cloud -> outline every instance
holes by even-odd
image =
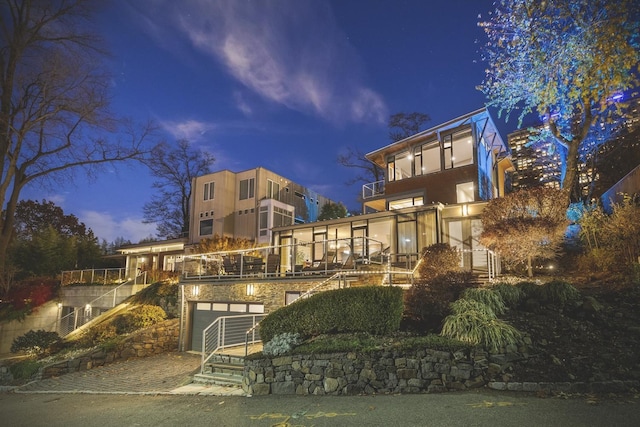
[[[351,121],[384,123],[388,115],[388,110],[382,97],[364,83],[362,65],[357,53],[337,23],[330,5],[324,2],[299,0],[277,1],[192,0],[179,2],[161,0],[152,2],[148,7],[139,7],[138,13],[144,14],[139,23],[164,47],[175,45],[175,38],[184,37],[199,51],[221,63],[232,77],[252,91],[269,100],[294,110],[335,122]],[[174,39],[170,44],[166,38]]]
[[[101,240],[103,239],[108,242],[112,242],[117,238],[121,237],[134,243],[136,243],[145,238],[151,236],[155,236],[156,228],[156,224],[143,224],[141,218],[136,218],[130,217],[119,219],[114,218],[111,214],[88,210],[81,212],[80,219],[85,225],[93,230],[95,236]]]
[[[160,120],[160,126],[177,140],[182,139],[186,139],[192,142],[197,142],[203,139],[204,135],[209,131],[215,129],[215,124],[194,120],[177,121],[167,120],[161,121]]]
[[[253,109],[245,99],[244,95],[239,91],[235,91],[233,95],[236,106],[245,116],[251,116],[253,113]]]

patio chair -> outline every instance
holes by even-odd
[[[313,274],[336,269],[341,267],[342,263],[336,263],[336,251],[327,251],[317,265],[313,266],[305,267],[302,270],[303,274]]]
[[[267,257],[266,267],[266,271],[268,275],[272,275],[279,272],[280,268],[280,254],[268,254]]]

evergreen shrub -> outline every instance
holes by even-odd
[[[403,309],[402,288],[393,287],[371,286],[341,289],[323,292],[281,308],[271,313],[260,322],[260,335],[263,342],[271,341],[276,335],[286,333],[296,333],[303,339],[323,334],[338,333],[364,332],[376,335],[382,335],[399,330]]]

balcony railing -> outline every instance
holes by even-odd
[[[385,181],[383,180],[372,182],[373,183],[364,184],[362,188],[362,196],[363,200],[373,198],[385,194]]]

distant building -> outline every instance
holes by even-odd
[[[531,145],[531,137],[533,133],[544,129],[547,125],[543,123],[539,123],[516,131],[508,135],[508,143],[512,154],[515,170],[511,177],[511,185],[513,190],[523,189],[541,186],[552,188],[560,188],[563,177],[562,159],[560,150],[552,139],[537,141]],[[597,197],[606,190],[597,185],[600,178],[597,172],[596,164],[599,159],[616,149],[618,139],[617,135],[609,141],[604,140],[608,136],[602,136],[602,140],[581,147],[581,160],[578,165],[578,181],[577,186],[583,197]],[[628,117],[621,125],[620,134],[625,135],[638,128],[640,121],[640,98],[634,98],[630,102]],[[640,148],[640,141],[636,141],[636,147]],[[634,165],[624,172],[630,172]]]

